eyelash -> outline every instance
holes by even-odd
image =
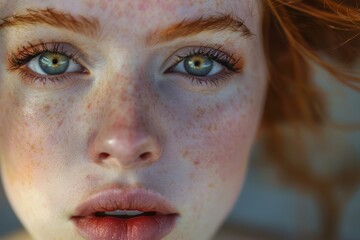
[[[21,69],[21,67],[27,64],[33,59],[38,56],[47,52],[55,53],[57,54],[61,54],[67,57],[77,63],[79,58],[79,54],[78,50],[73,53],[68,53],[64,48],[64,44],[56,42],[45,43],[41,42],[40,44],[34,45],[30,43],[26,46],[22,46],[18,49],[17,54],[11,54],[9,58],[10,67],[9,70],[21,70],[20,75],[26,79],[30,79],[30,84],[39,81],[43,85],[45,85],[47,81],[51,81],[53,83],[61,83],[69,78],[68,74],[54,75],[55,76],[45,75],[41,75],[32,73],[28,70]]]
[[[228,79],[232,74],[241,72],[242,68],[236,67],[237,64],[242,58],[235,59],[233,55],[227,53],[222,47],[200,46],[202,47],[194,48],[184,55],[176,55],[178,61],[164,73],[178,73],[189,79],[193,83],[200,85],[209,85],[217,87]],[[31,73],[29,70],[21,69],[21,67],[25,65],[34,58],[44,53],[48,52],[60,54],[64,55],[78,64],[79,52],[69,53],[64,50],[64,45],[57,42],[44,43],[42,42],[36,46],[28,42],[28,46],[23,46],[18,49],[18,53],[10,55],[9,59],[10,65],[10,70],[21,70],[20,75],[32,84],[38,81],[44,86],[48,80],[54,83],[61,83],[69,78],[69,74],[54,75],[54,76]],[[195,56],[196,55],[200,55],[206,57],[220,64],[226,68],[226,70],[211,77],[201,77],[173,71],[174,68],[181,62],[189,57]]]
[[[179,73],[181,74],[189,79],[194,83],[201,85],[205,84],[206,85],[211,85],[216,87],[220,85],[220,83],[224,82],[234,73],[241,73],[244,67],[236,67],[237,63],[242,59],[240,58],[235,58],[233,54],[226,53],[226,51],[220,46],[215,47],[207,46],[202,46],[192,50],[185,55],[176,55],[177,59],[176,63],[164,73],[172,73],[173,70],[179,63],[188,58],[197,55],[199,55],[210,58],[211,60],[215,61],[225,67],[227,71],[222,73],[216,74],[215,76],[207,77],[199,77],[188,74]]]

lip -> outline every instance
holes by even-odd
[[[170,233],[174,228],[179,215],[176,209],[166,200],[159,194],[142,188],[128,189],[113,188],[105,190],[93,195],[75,209],[75,213],[71,219],[74,223],[79,234],[86,239],[92,240],[95,239],[116,239],[123,240],[136,239],[140,240],[151,239],[161,239]],[[116,211],[117,210],[135,210],[143,212],[156,212],[156,215],[146,216],[142,216],[126,219],[122,219],[110,216],[100,217],[95,213]]]

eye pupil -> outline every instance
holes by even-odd
[[[187,72],[192,75],[197,76],[204,76],[208,75],[211,71],[213,67],[213,61],[208,57],[201,55],[196,55],[189,57],[184,60],[184,66]]]
[[[42,54],[39,59],[39,64],[41,68],[44,72],[45,73],[49,75],[57,75],[65,73],[69,65],[70,61],[70,59],[66,56],[62,54],[56,53],[47,52],[47,53]]]

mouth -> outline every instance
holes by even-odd
[[[74,215],[71,219],[75,225],[79,234],[86,239],[115,239],[124,240],[137,239],[141,240],[150,239],[161,239],[170,233],[175,227],[177,219],[179,215],[175,208],[161,196],[159,194],[140,188],[135,189],[110,189],[96,194],[77,207]]]
[[[143,216],[149,216],[162,215],[152,211],[148,212],[143,212],[136,210],[114,210],[116,211],[106,212],[97,212],[95,213],[95,217],[112,217],[120,219],[130,219]]]

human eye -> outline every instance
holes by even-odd
[[[176,58],[175,63],[165,71],[166,74],[173,73],[179,74],[191,80],[191,82],[200,85],[205,85],[218,86],[227,80],[233,74],[242,72],[243,68],[243,62],[241,57],[234,57],[234,55],[226,53],[222,47],[213,47],[204,46],[192,48],[181,49],[180,53],[176,54]]]
[[[10,65],[10,70],[19,70],[23,79],[26,83],[35,84],[39,83],[43,86],[49,83],[56,84],[61,84],[75,74],[84,74],[88,72],[78,61],[79,55],[78,51],[68,44],[62,43],[42,43],[38,45],[33,45],[29,43],[29,46],[19,48],[17,53],[12,54],[9,59]]]

